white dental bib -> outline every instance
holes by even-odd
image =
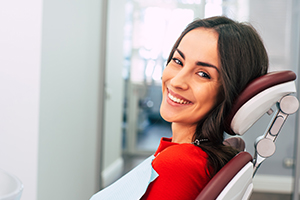
[[[147,189],[149,184],[157,178],[158,176],[157,172],[152,168],[152,162],[155,157],[153,155],[149,157],[136,167],[111,185],[92,196],[90,200],[128,200],[139,199],[143,196]]]

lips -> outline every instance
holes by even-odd
[[[181,96],[174,93],[170,90],[168,90],[168,95],[169,99],[176,103],[181,104],[191,104],[192,102],[182,97]]]

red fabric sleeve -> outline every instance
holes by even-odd
[[[159,175],[155,181],[150,184],[145,194],[142,199],[153,200],[166,200],[170,199],[175,200],[188,200],[195,199],[203,188],[208,182],[209,178],[206,172],[207,155],[202,149],[191,144],[181,144],[177,145],[171,146],[159,153],[152,163],[154,169]]]

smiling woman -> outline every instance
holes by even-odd
[[[223,135],[225,124],[224,120],[231,108],[233,101],[246,85],[255,78],[267,73],[268,65],[268,57],[260,37],[251,25],[236,22],[225,17],[214,17],[201,20],[197,20],[188,25],[175,44],[169,56],[167,64],[162,77],[162,86],[163,98],[160,111],[163,118],[167,121],[172,122],[172,139],[163,138],[159,147],[156,152],[156,157],[152,163],[153,168],[159,175],[155,181],[150,184],[143,199],[195,199],[205,185],[230,159],[236,155],[237,150],[223,144]]]
[[[197,20],[188,25],[176,42],[169,56],[162,78],[162,89],[163,97],[160,110],[161,116],[167,121],[172,123],[172,138],[163,138],[155,154],[123,178],[110,188],[123,199],[149,199],[153,200],[166,199],[190,200],[195,198],[214,175],[232,158],[239,152],[229,146],[223,145],[223,133],[226,126],[225,119],[231,109],[233,102],[237,96],[251,80],[267,73],[268,67],[268,57],[260,37],[252,26],[234,21],[225,17],[213,17],[208,19]],[[103,196],[109,189],[94,195],[93,200],[100,199],[110,199]],[[133,181],[133,176],[139,181]]]
[[[210,29],[198,28],[191,31],[183,38],[170,61],[164,71],[162,78],[162,86],[163,98],[161,106],[161,116],[167,121],[172,122],[172,131],[173,133],[172,142],[183,143],[191,143],[195,132],[198,121],[208,114],[208,112],[214,108],[219,100],[218,96],[220,89],[221,82],[220,81],[219,70],[220,68],[217,44],[218,42],[218,34]]]

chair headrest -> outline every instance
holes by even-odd
[[[250,82],[237,98],[234,103],[232,109],[225,122],[225,130],[228,134],[235,135],[241,135],[260,118],[263,114],[269,110],[271,106],[278,101],[281,97],[296,91],[294,83],[291,84],[279,89],[277,88],[286,83],[293,82],[296,78],[296,74],[291,71],[278,71],[276,72],[271,72],[267,74],[257,78]],[[242,128],[242,133],[238,130],[234,130],[233,125],[237,124],[232,122],[235,117],[241,118],[241,117],[247,116],[244,121],[239,120],[239,126],[246,126]],[[252,104],[248,102],[253,101]],[[262,107],[267,110],[261,109]],[[269,89],[273,88],[273,90]],[[241,109],[244,107],[245,109]],[[243,112],[240,111],[243,110]]]

